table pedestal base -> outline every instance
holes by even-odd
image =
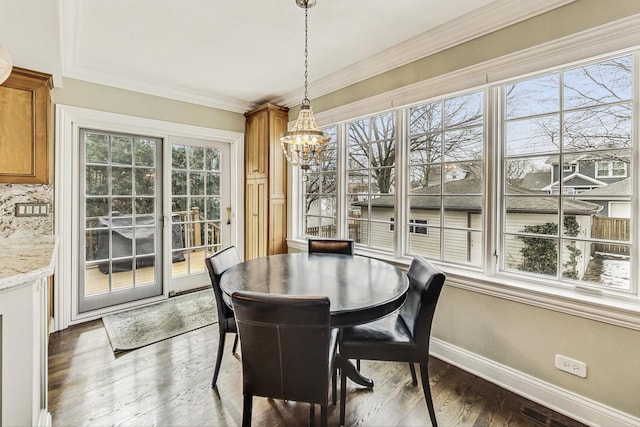
[[[373,388],[374,384],[372,380],[361,375],[361,374],[350,361],[351,360],[345,358],[338,354],[336,355],[335,366],[341,370],[342,375],[346,375],[350,379],[356,383],[362,386],[369,388]]]

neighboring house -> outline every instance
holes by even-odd
[[[482,205],[482,180],[475,178],[445,182],[444,207],[444,217],[441,225],[440,221],[442,193],[440,184],[414,190],[410,198],[409,243],[409,253],[421,254],[431,258],[457,262],[464,264],[481,265],[481,249],[483,244]],[[504,242],[509,248],[505,253],[513,254],[511,259],[505,260],[506,268],[516,270],[523,260],[520,254],[523,243],[515,234],[523,232],[525,226],[541,225],[547,223],[557,223],[558,213],[558,200],[554,197],[543,197],[539,191],[532,191],[518,186],[508,186],[507,191],[509,196],[503,223],[507,233],[514,233],[513,237]],[[351,203],[362,208],[361,214],[362,220],[370,220],[370,229],[363,225],[360,235],[361,241],[366,242],[370,238],[371,246],[384,248],[392,247],[395,224],[394,211],[395,199],[393,195],[379,196],[371,201],[371,217],[368,219],[367,201]],[[600,205],[580,200],[564,199],[564,214],[574,216],[580,228],[578,237],[586,239],[591,238],[591,219],[601,209]],[[590,251],[588,243],[579,243],[577,247],[582,253],[576,268],[580,275],[585,272],[589,259]],[[441,243],[440,233],[444,235]]]
[[[445,173],[445,181],[449,181],[458,180],[466,178],[470,174],[469,170],[463,168],[458,165],[454,164],[447,164],[444,169]],[[424,186],[424,176],[428,174],[422,174],[416,179],[411,182],[412,187],[438,185],[441,181],[442,175],[439,171],[439,169],[431,170],[428,176],[428,183]]]
[[[601,205],[603,209],[596,215],[605,217],[626,218],[631,219],[631,204],[630,200],[632,193],[632,182],[630,177],[602,187],[594,189],[580,194],[580,199]]]
[[[628,168],[630,161],[630,156],[618,156],[614,158],[610,155],[600,154],[564,154],[563,159],[562,171],[559,162],[559,156],[550,156],[545,163],[552,165],[551,183],[540,189],[551,194],[558,194],[560,190],[560,180],[562,175],[563,194],[578,194],[612,184],[629,176]]]

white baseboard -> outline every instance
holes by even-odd
[[[590,426],[640,426],[640,419],[600,403],[554,385],[463,349],[435,338],[431,338],[430,352],[433,356],[498,385],[521,396]]]

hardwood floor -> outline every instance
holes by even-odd
[[[96,320],[51,335],[49,347],[49,406],[54,426],[240,426],[242,417],[241,360],[231,355],[232,338],[228,340],[216,391],[210,385],[217,345],[217,326],[213,325],[130,352],[114,355],[101,321]],[[430,360],[431,387],[439,426],[580,426],[582,425],[437,359]],[[346,424],[350,426],[430,426],[421,386],[412,386],[407,364],[362,361],[362,372],[375,380],[374,390],[366,390],[348,381]],[[308,404],[254,398],[253,426],[295,426],[308,424],[309,410]],[[338,425],[339,409],[339,405],[329,407],[329,425]],[[319,424],[319,407],[315,415]]]

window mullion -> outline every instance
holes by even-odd
[[[483,207],[485,214],[483,225],[486,231],[483,246],[483,268],[487,275],[494,275],[498,268],[499,259],[498,255],[502,232],[500,221],[502,217],[501,202],[503,194],[502,183],[502,165],[503,159],[501,153],[503,142],[505,121],[502,120],[504,108],[503,86],[488,88],[485,92],[486,101],[484,110],[485,118],[485,157],[484,174],[486,178],[483,187],[485,195]]]
[[[394,240],[394,253],[396,258],[402,257],[407,251],[407,243],[405,240],[406,233],[405,228],[409,218],[407,205],[408,201],[408,168],[408,147],[409,143],[408,138],[408,108],[397,109],[395,116],[395,145],[396,149],[395,168],[396,183],[395,188],[395,209],[394,216],[397,220],[395,221]]]
[[[347,197],[347,190],[348,182],[347,175],[348,143],[347,138],[346,123],[337,124],[336,137],[336,200],[336,222],[337,226],[336,235],[340,238],[348,238],[347,213],[348,206]]]

